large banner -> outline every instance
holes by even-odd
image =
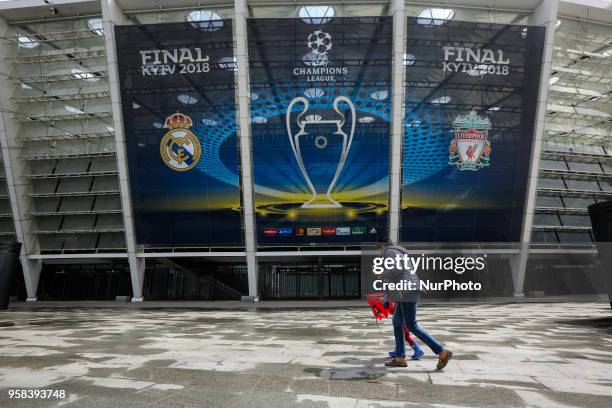
[[[318,24],[309,24],[308,19],[250,19],[248,24],[254,173],[257,234],[260,245],[321,243],[373,242],[386,240],[389,184],[389,158],[392,19],[385,17],[319,19]]]
[[[519,242],[533,136],[544,32],[543,27],[535,27],[408,18],[405,62],[406,74],[401,232],[403,242]]]
[[[153,246],[180,246],[242,244],[238,158],[236,126],[233,43],[231,19],[217,21],[129,26],[116,26],[115,30],[131,193],[138,243]]]

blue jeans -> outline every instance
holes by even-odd
[[[418,338],[424,342],[435,354],[438,354],[444,350],[444,346],[429,334],[430,333],[420,326],[416,320],[417,302],[398,302],[395,309],[392,320],[393,324],[396,347],[395,351],[397,356],[405,357],[406,354],[405,349],[404,334],[402,324],[405,324],[408,329]]]

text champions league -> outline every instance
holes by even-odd
[[[293,70],[293,75],[298,76],[305,76],[308,82],[336,82],[336,75],[346,75],[350,72],[348,67],[295,67]]]

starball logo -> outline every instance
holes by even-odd
[[[309,65],[314,66],[327,66],[329,62],[327,53],[333,47],[331,35],[329,33],[318,30],[308,36],[307,44],[310,49],[312,53],[312,59],[308,63]]]
[[[330,65],[329,53],[333,48],[333,43],[331,34],[320,30],[316,30],[309,35],[306,42],[308,53],[303,56],[302,62],[305,66],[293,68],[293,75],[297,77],[305,77],[306,81],[311,82],[335,82],[338,75],[347,75],[350,69],[346,66],[335,67]]]

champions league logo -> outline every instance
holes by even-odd
[[[307,42],[308,46],[311,50],[313,58],[307,62],[308,65],[316,67],[317,66],[327,66],[329,62],[328,58],[327,53],[332,47],[332,39],[330,34],[322,31],[318,30],[309,35]]]
[[[356,115],[355,108],[350,99],[344,96],[337,96],[333,102],[333,108],[339,119],[324,119],[319,115],[306,115],[310,104],[305,97],[296,97],[289,104],[286,114],[286,125],[291,147],[301,173],[312,195],[308,201],[301,205],[302,208],[338,208],[343,206],[332,198],[333,191],[346,161],[355,130]],[[296,116],[297,132],[294,135],[291,116],[293,107],[300,102],[303,106],[303,110]],[[350,118],[346,118],[344,113],[339,108],[340,103],[347,104],[350,112]]]
[[[160,143],[160,155],[165,164],[171,169],[175,171],[181,172],[190,170],[199,162],[201,154],[201,146],[198,139],[189,129],[193,124],[190,117],[181,113],[177,112],[165,119],[164,128],[170,129],[164,136]]]
[[[327,66],[330,64],[328,53],[333,47],[332,36],[328,33],[321,30],[316,30],[309,35],[306,42],[309,52],[303,56],[302,61],[306,67],[295,67],[293,70],[293,75],[298,76],[304,76],[307,82],[336,82],[336,75],[347,75],[350,69],[346,66],[336,67]]]
[[[490,162],[491,145],[488,137],[491,124],[488,118],[479,116],[473,109],[467,115],[459,116],[454,120],[453,125],[455,129],[455,136],[451,142],[449,149],[450,154],[449,159],[449,165],[455,165],[460,170],[467,170],[476,171],[484,167],[489,166]]]

